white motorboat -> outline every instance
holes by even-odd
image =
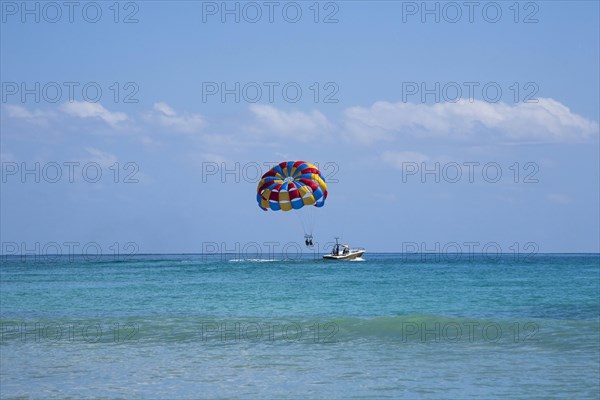
[[[360,258],[364,254],[366,250],[364,249],[350,249],[349,245],[345,244],[340,244],[336,236],[336,244],[334,245],[331,253],[323,255],[323,258],[329,260],[351,260]]]

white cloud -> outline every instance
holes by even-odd
[[[97,163],[104,168],[108,168],[118,162],[118,158],[113,154],[107,153],[93,147],[86,147],[85,150],[90,156],[85,161]]]
[[[561,103],[552,99],[547,99],[541,98],[538,103],[521,103],[518,107],[514,107],[512,111],[503,122],[502,127],[506,132],[507,136],[514,139],[525,138],[530,138],[539,140],[558,141],[577,141],[586,140],[598,135],[599,127],[597,122],[589,120],[579,115],[572,113],[570,109]]]
[[[490,103],[476,100],[472,102],[465,100],[454,103],[423,104],[376,102],[370,107],[352,107],[345,110],[347,132],[356,139],[365,142],[391,138],[394,134],[407,135],[418,137],[444,137],[459,139],[491,137],[502,140],[515,141],[529,140],[545,142],[573,142],[584,141],[597,136],[599,129],[598,123],[571,112],[569,108],[557,101],[549,98],[540,98],[537,103],[521,103],[513,105],[502,103]]]
[[[99,118],[109,125],[113,127],[117,126],[119,122],[122,122],[128,119],[127,114],[120,112],[111,112],[98,103],[81,102],[75,101],[73,102],[66,103],[61,106],[62,111],[69,115],[81,118]]]
[[[312,141],[338,138],[357,145],[380,141],[392,141],[397,138],[460,140],[470,145],[536,143],[550,142],[563,143],[597,140],[599,130],[598,123],[572,112],[569,108],[557,101],[549,98],[540,98],[537,103],[524,103],[512,104],[462,100],[456,103],[425,104],[378,102],[369,107],[358,106],[347,108],[341,121],[335,124],[319,111],[286,111],[270,105],[254,104],[249,106],[251,121],[215,121],[210,132],[203,130],[208,123],[200,113],[179,113],[165,102],[154,103],[152,109],[142,114],[140,118],[130,118],[126,113],[109,111],[99,103],[75,102],[66,103],[51,111],[31,110],[18,105],[5,105],[8,117],[45,124],[50,120],[57,122],[59,117],[93,118],[102,120],[111,127],[124,127],[124,121],[128,121],[128,131],[141,133],[141,141],[144,146],[158,146],[157,137],[151,134],[157,125],[169,132],[202,133],[199,137],[209,148],[226,146],[240,150],[258,146],[279,146],[277,139],[307,143]],[[419,162],[424,155],[410,152],[388,152],[383,154],[385,161],[394,166],[407,160]]]
[[[331,132],[333,126],[321,112],[314,110],[309,113],[298,111],[283,111],[269,105],[252,104],[249,109],[253,113],[258,124],[251,128],[252,133],[265,134],[271,136],[291,138],[306,142],[317,138],[321,138]]]
[[[167,104],[163,102],[158,102],[153,105],[154,110],[158,111],[166,116],[171,117],[172,117],[176,116],[176,112]]]
[[[8,117],[22,119],[27,120],[30,122],[38,123],[41,122],[46,122],[48,118],[55,116],[55,113],[48,111],[43,111],[39,110],[31,111],[22,106],[14,105],[7,105],[6,108]]]
[[[190,114],[188,113],[181,115],[177,113],[167,104],[163,102],[158,102],[153,105],[154,113],[151,114],[151,119],[163,126],[187,133],[193,133],[198,131],[204,127],[206,123],[202,115],[198,114]]]

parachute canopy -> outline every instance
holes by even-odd
[[[290,161],[280,163],[264,174],[258,184],[257,193],[257,201],[260,208],[266,211],[269,209],[276,211],[280,210],[287,211],[294,209],[299,209],[305,206],[313,205],[317,207],[322,207],[325,203],[327,196],[327,186],[325,181],[319,170],[315,165],[302,161]]]

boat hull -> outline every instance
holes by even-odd
[[[352,260],[360,257],[366,252],[362,250],[361,251],[351,252],[349,254],[345,254],[337,255],[329,254],[323,255],[323,259],[330,260]]]

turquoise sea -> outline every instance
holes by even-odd
[[[223,255],[142,255],[116,260],[107,255],[96,261],[63,257],[51,260],[3,256],[0,271],[0,394],[2,398],[137,398],[160,399],[184,398],[421,399],[598,399],[600,395],[600,256],[596,254],[539,254],[532,256],[507,255],[495,258],[366,253],[364,262],[327,262],[311,256],[293,261],[276,255],[267,259],[237,259]]]

